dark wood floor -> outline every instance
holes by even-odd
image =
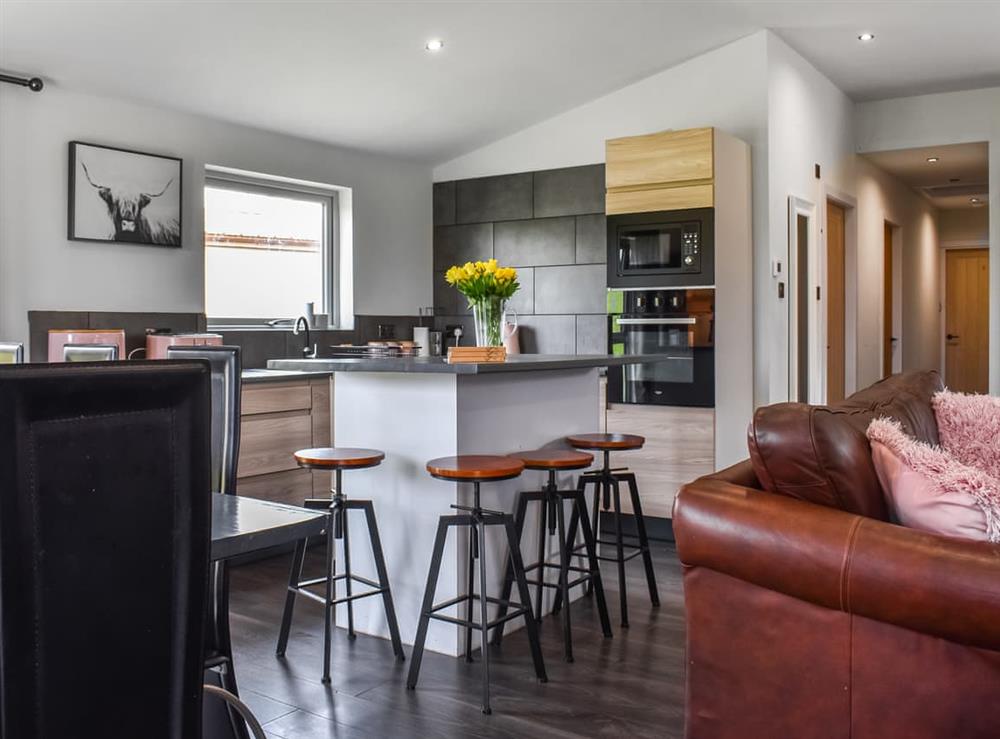
[[[512,738],[627,737],[631,739],[681,737],[683,725],[684,627],[680,567],[672,547],[656,543],[655,560],[662,606],[651,609],[639,559],[629,563],[630,629],[617,628],[617,577],[606,563],[604,572],[615,637],[604,640],[590,599],[583,598],[573,604],[575,664],[562,660],[560,623],[550,616],[544,620],[541,632],[549,682],[541,685],[534,677],[523,629],[507,637],[500,649],[491,649],[494,715],[486,716],[480,712],[480,676],[477,652],[476,665],[426,651],[417,691],[405,690],[406,663],[395,662],[389,642],[361,635],[352,643],[341,628],[334,632],[332,686],[321,684],[322,619],[320,606],[303,600],[298,607],[286,659],[275,658],[274,649],[290,557],[282,557],[233,568],[231,618],[240,691],[272,737],[291,739],[383,737],[425,739],[440,737],[508,737]]]

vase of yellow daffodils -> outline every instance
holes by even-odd
[[[460,291],[466,298],[475,320],[476,342],[478,346],[502,346],[502,329],[507,302],[519,288],[516,269],[499,266],[496,259],[486,261],[468,262],[461,266],[453,266],[446,272],[446,281]]]

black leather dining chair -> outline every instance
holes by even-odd
[[[241,355],[239,346],[174,346],[167,349],[167,358],[178,360],[200,360],[208,363],[210,369],[211,405],[210,420],[211,462],[210,469],[212,493],[235,495],[240,436],[241,372]],[[216,673],[205,677],[216,680],[226,690],[238,696],[238,687],[235,675],[229,619],[229,568],[224,560],[212,564],[211,579],[211,597],[205,627],[205,668]],[[242,739],[246,734],[237,717],[230,712],[236,738]]]
[[[12,739],[134,739],[200,739],[202,735],[204,617],[208,585],[211,531],[209,420],[209,369],[204,363],[165,361],[0,366],[0,736]],[[238,699],[214,686],[204,688],[245,714],[254,736],[264,738],[260,726]]]

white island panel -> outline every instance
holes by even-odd
[[[374,500],[402,638],[410,646],[414,639],[439,516],[452,513],[451,504],[471,502],[471,487],[430,478],[424,467],[428,459],[459,454],[499,454],[561,444],[565,435],[599,430],[598,368],[585,368],[474,374],[370,372],[337,372],[334,384],[334,437],[337,445],[371,447],[385,450],[386,458],[380,467],[344,473],[344,486],[347,496]],[[449,534],[435,601],[450,599],[465,591],[468,536],[465,530]],[[482,485],[483,507],[512,513],[517,490],[541,488],[542,473],[528,471],[519,479]],[[368,578],[375,572],[362,517],[352,513],[349,532],[352,542],[352,569]],[[355,630],[387,638],[388,634],[380,597],[355,602]],[[462,628],[432,620],[426,648],[457,657],[465,648]],[[507,551],[501,527],[490,527],[487,545],[490,595],[498,592]],[[536,511],[532,510],[526,523],[521,549],[526,561],[535,561],[538,540]],[[337,625],[346,626],[346,606],[338,607]],[[564,485],[575,486],[575,473],[559,476]],[[546,589],[545,610],[551,607],[552,590]]]

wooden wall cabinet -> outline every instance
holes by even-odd
[[[244,384],[242,394],[241,438],[237,477],[237,493],[244,496],[297,505],[309,497],[330,495],[331,473],[310,471],[299,468],[293,457],[294,451],[306,448],[332,445],[331,378],[315,378],[295,381]]]
[[[714,206],[715,150],[715,128],[699,128],[677,131],[665,131],[651,134],[613,139],[606,141],[606,214],[634,213],[706,207]]]

